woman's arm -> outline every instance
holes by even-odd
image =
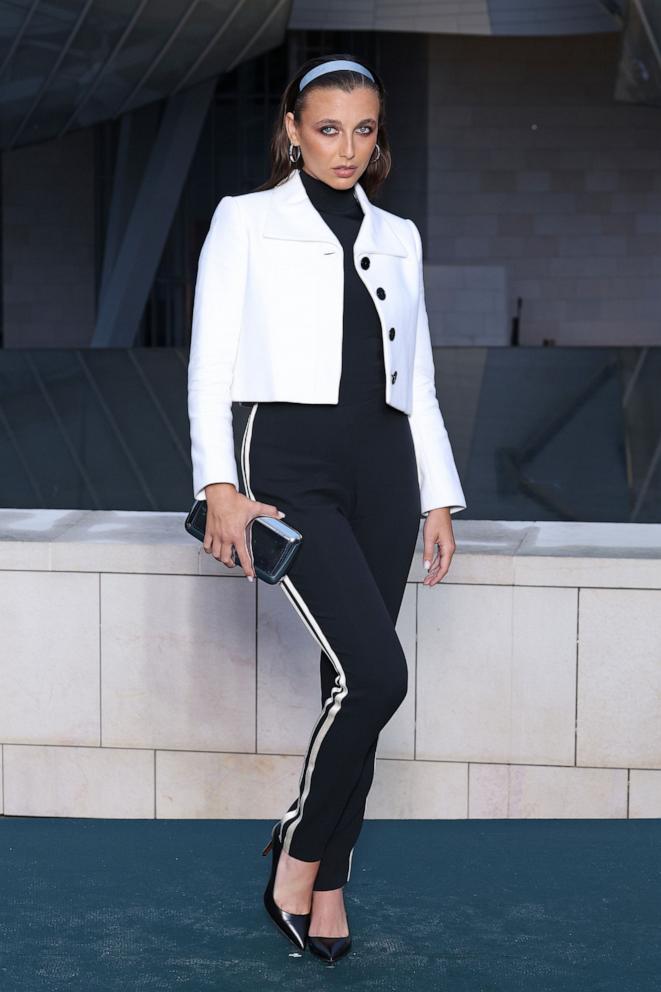
[[[238,492],[239,484],[234,448],[232,417],[231,385],[241,326],[248,262],[248,238],[236,197],[224,196],[217,205],[199,259],[194,298],[188,377],[188,410],[190,425],[194,499],[205,499],[205,485],[213,483],[232,483]]]
[[[437,398],[435,383],[435,370],[425,301],[421,239],[417,226],[408,218],[414,237],[419,273],[419,287],[412,397],[412,409],[409,419],[416,455],[420,485],[422,516],[427,516],[430,510],[437,508],[448,508],[451,514],[466,508],[466,502],[455,464],[447,432]]]
[[[241,327],[248,268],[248,238],[236,197],[224,196],[218,204],[200,254],[195,291],[188,376],[188,408],[190,424],[194,498],[207,500],[207,517],[203,546],[205,551],[229,568],[237,567],[231,551],[238,550],[243,569],[249,581],[254,581],[255,569],[247,539],[247,523],[257,515],[284,517],[276,506],[252,500],[240,492],[233,438],[231,387]]]

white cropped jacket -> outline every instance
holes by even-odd
[[[204,499],[206,484],[229,481],[239,490],[232,421],[232,401],[285,401],[307,403],[337,403],[341,373],[344,279],[342,246],[309,199],[296,168],[277,187],[220,199],[200,254],[195,288],[188,376],[188,410],[190,425],[194,499]],[[435,374],[424,294],[421,237],[414,222],[373,205],[358,181],[353,188],[365,215],[353,248],[356,270],[370,292],[381,321],[385,370],[385,402],[408,414],[417,463],[423,517],[434,507],[449,507],[452,514],[467,507],[435,390]]]

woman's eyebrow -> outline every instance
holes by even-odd
[[[342,122],[336,119],[326,118],[315,122],[315,126],[321,124],[328,124],[339,125],[341,126]],[[376,121],[372,118],[366,118],[357,123],[356,127],[364,124],[376,124]]]

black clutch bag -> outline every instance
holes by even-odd
[[[302,539],[301,533],[280,519],[268,516],[256,516],[248,524],[246,530],[246,540],[252,553],[255,575],[270,584],[277,584],[287,572],[300,546]],[[185,520],[185,530],[199,540],[203,542],[206,529],[207,500],[196,500]],[[241,566],[241,562],[235,547],[231,557]]]

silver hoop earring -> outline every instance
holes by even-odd
[[[301,153],[301,149],[300,145],[294,146],[290,141],[289,146],[289,158],[290,162],[295,163],[300,159]],[[298,155],[294,158],[292,154],[294,147],[298,148]]]
[[[374,164],[381,156],[381,152],[378,143],[374,146],[377,151],[377,155],[375,159],[370,159],[369,163],[367,164]]]

